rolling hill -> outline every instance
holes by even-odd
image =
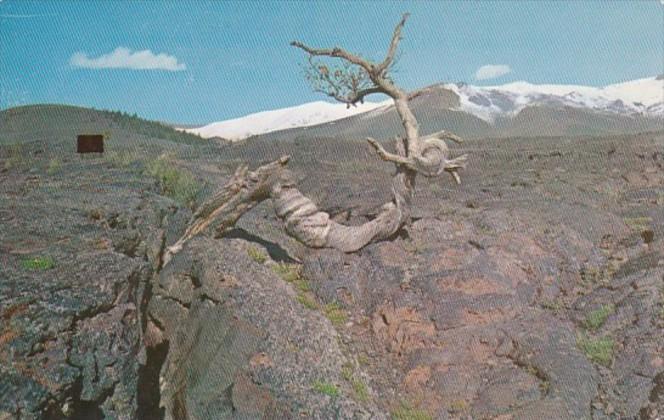
[[[73,136],[87,132],[104,134],[110,138],[116,137],[120,139],[128,137],[157,138],[183,144],[198,144],[204,140],[200,137],[193,134],[175,130],[169,126],[158,122],[146,120],[134,115],[118,111],[101,110],[61,104],[41,104],[16,107],[0,111],[0,136],[8,142],[23,142],[28,140],[24,134],[30,133],[33,141],[38,138],[51,138],[63,136],[69,139]]]

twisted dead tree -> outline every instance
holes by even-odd
[[[444,130],[420,138],[418,123],[409,106],[409,100],[421,94],[422,90],[408,93],[396,85],[390,75],[403,28],[409,15],[405,13],[394,30],[384,61],[375,63],[338,47],[327,49],[312,48],[296,40],[290,44],[308,54],[307,78],[315,90],[349,106],[355,106],[370,94],[384,94],[392,98],[406,135],[395,140],[395,153],[388,152],[379,142],[371,138],[366,139],[381,159],[395,164],[396,172],[392,180],[392,199],[383,205],[377,217],[361,225],[345,226],[334,221],[298,190],[292,172],[287,169],[288,155],[250,172],[247,166],[239,167],[233,177],[196,211],[183,237],[166,250],[164,263],[168,262],[173,254],[179,251],[188,240],[201,233],[210,233],[219,237],[246,212],[263,200],[271,199],[277,215],[284,223],[286,232],[307,246],[317,248],[328,247],[347,252],[357,251],[369,243],[389,238],[410,221],[411,204],[417,174],[430,178],[448,172],[457,183],[461,181],[458,172],[466,163],[466,155],[448,160],[448,148],[444,139],[461,142],[459,137]],[[340,66],[328,66],[322,59],[342,61]]]

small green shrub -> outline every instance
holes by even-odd
[[[342,325],[346,322],[348,317],[346,313],[340,305],[336,301],[328,304],[323,308],[325,316],[331,321],[333,325],[338,326]]]
[[[362,353],[357,356],[358,363],[363,366],[368,366],[370,362],[369,357],[364,353]]]
[[[40,256],[32,258],[24,259],[21,263],[24,268],[30,270],[35,270],[42,271],[51,269],[55,267],[55,262],[53,258],[49,256]]]
[[[610,258],[608,262],[604,265],[599,267],[587,265],[580,270],[580,275],[583,285],[587,287],[591,287],[595,285],[604,284],[608,284],[616,273],[620,266],[619,262]]]
[[[462,399],[458,400],[456,400],[451,403],[449,412],[450,411],[453,413],[462,413],[468,410],[469,409],[469,405],[467,401]]]
[[[339,390],[334,384],[327,382],[321,381],[317,381],[312,384],[313,389],[318,392],[329,396],[333,398],[337,397],[341,394]]]
[[[307,293],[301,292],[297,294],[297,301],[307,308],[311,310],[315,310],[319,308],[318,303],[310,296]]]
[[[554,311],[558,311],[562,309],[563,309],[563,303],[559,300],[544,300],[540,303],[542,308]]]
[[[94,208],[87,211],[87,217],[92,220],[98,221],[102,219],[104,217],[104,213],[103,209],[99,208]]]
[[[277,274],[285,281],[290,283],[294,283],[302,280],[299,265],[295,264],[290,264],[282,262],[278,262],[280,263],[273,265],[272,270]]]
[[[577,338],[577,345],[586,355],[591,361],[607,367],[611,364],[613,357],[614,340],[610,337],[593,338],[582,335]]]
[[[584,323],[585,327],[590,330],[596,330],[600,328],[605,322],[609,316],[615,312],[615,306],[612,304],[606,304],[597,309],[590,312],[586,317]]]
[[[421,409],[412,406],[412,405],[405,402],[402,402],[400,406],[391,412],[391,416],[393,420],[433,420],[433,417],[427,412]]]
[[[254,246],[249,246],[247,250],[247,253],[250,258],[256,262],[260,264],[262,264],[266,262],[267,261],[267,257],[265,253],[256,247]]]
[[[23,166],[26,162],[25,154],[26,154],[22,144],[16,143],[9,146],[8,158],[5,160],[4,167],[7,170],[14,168],[19,168]]]
[[[353,377],[354,370],[352,364],[348,362],[342,366],[341,375],[346,381],[350,381]]]
[[[624,223],[633,230],[640,231],[649,228],[652,223],[652,218],[645,216],[643,217],[631,217],[623,219]]]
[[[62,166],[62,162],[57,158],[52,158],[51,160],[50,158],[46,171],[48,175],[53,175],[57,173],[61,170]]]
[[[300,266],[296,264],[290,264],[281,262],[272,266],[272,270],[277,274],[285,281],[292,284],[297,291],[297,301],[308,309],[313,310],[319,309],[319,305],[310,292],[311,288],[308,282],[301,274]]]
[[[116,151],[110,151],[104,154],[104,159],[109,163],[115,166],[120,167],[127,167],[133,164],[139,160],[135,154],[125,151],[120,152]]]
[[[355,398],[361,402],[365,402],[369,400],[369,394],[368,389],[365,383],[358,379],[352,379],[351,382]]]
[[[350,383],[352,387],[354,396],[356,400],[360,402],[364,402],[368,401],[369,397],[368,389],[366,385],[362,380],[355,377],[353,365],[349,361],[342,366],[341,375],[344,380]]]
[[[293,284],[296,289],[300,292],[309,292],[311,288],[307,280],[303,277],[301,273],[300,266],[296,264],[280,263],[273,265],[272,270],[277,274],[285,281]]]
[[[303,278],[299,278],[298,280],[293,283],[298,291],[303,292],[308,292],[312,289],[311,288],[307,280]]]
[[[177,168],[171,158],[167,155],[163,155],[152,161],[148,162],[146,170],[147,174],[153,177],[158,183],[161,194],[165,195],[186,206],[193,206],[196,198],[201,189],[201,185],[189,171]]]
[[[580,273],[581,279],[584,285],[589,286],[596,283],[601,282],[603,273],[600,268],[590,266],[586,266],[581,269]]]

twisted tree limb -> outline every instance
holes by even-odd
[[[174,254],[180,251],[185,243],[197,235],[203,233],[215,232],[217,236],[233,226],[242,215],[270,196],[271,187],[275,184],[280,177],[290,157],[284,156],[279,159],[250,172],[247,165],[239,166],[229,181],[223,186],[209,199],[202,204],[194,214],[183,236],[174,244],[166,249],[162,259],[165,266]]]
[[[421,156],[415,156],[407,157],[387,152],[379,142],[372,138],[366,138],[370,145],[374,148],[381,159],[401,165],[426,177],[435,177],[441,174],[445,171],[451,174],[456,182],[460,184],[460,178],[458,174],[459,169],[465,168],[467,157],[463,155],[453,159],[447,159],[448,151],[447,146],[441,137],[450,138],[456,141],[460,141],[455,135],[442,131],[441,132],[433,134],[422,139],[423,149]]]
[[[200,233],[220,235],[231,226],[246,212],[262,201],[271,198],[277,216],[283,221],[286,232],[302,243],[313,248],[330,247],[346,252],[354,252],[372,242],[389,238],[411,220],[411,208],[416,176],[435,177],[447,171],[458,184],[460,180],[458,170],[466,166],[466,155],[450,158],[446,140],[463,141],[457,136],[444,130],[420,138],[418,122],[409,106],[409,100],[425,93],[425,89],[408,93],[395,85],[389,75],[401,37],[401,33],[409,15],[405,13],[394,30],[385,58],[377,64],[338,47],[323,49],[309,47],[300,41],[293,41],[291,45],[309,54],[310,73],[308,77],[314,89],[350,106],[363,101],[366,96],[377,93],[385,94],[392,98],[405,132],[405,137],[396,139],[396,153],[389,152],[377,141],[371,138],[366,139],[381,159],[395,164],[396,172],[392,179],[392,199],[384,204],[376,218],[358,226],[347,226],[337,223],[298,190],[293,175],[286,167],[288,155],[251,171],[244,165],[238,168],[232,178],[195,213],[183,237],[166,250],[164,264],[189,240]],[[341,59],[347,63],[347,67],[334,69],[315,61],[314,57]],[[349,65],[356,66],[358,70],[350,70]]]
[[[372,242],[389,238],[404,224],[410,221],[410,210],[414,179],[414,175],[403,170],[399,170],[393,179],[392,185],[393,199],[382,206],[381,210],[375,218],[361,225],[353,226],[346,226],[332,220],[329,214],[318,209],[315,203],[298,190],[292,172],[285,167],[290,157],[284,156],[278,160],[259,167],[253,171],[249,171],[246,165],[238,167],[231,179],[209,199],[203,203],[193,216],[183,236],[174,244],[166,249],[163,259],[164,266],[171,260],[172,256],[181,250],[186,242],[199,234],[206,234],[217,237],[222,236],[225,231],[233,226],[242,215],[266,199],[271,199],[277,216],[283,221],[286,232],[305,245],[314,248],[333,248],[346,252],[354,252]],[[404,153],[405,149],[397,144],[398,153]]]

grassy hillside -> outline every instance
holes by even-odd
[[[209,186],[206,182],[208,171],[200,168],[201,159],[219,154],[217,144],[188,133],[182,133],[161,123],[146,120],[121,112],[103,111],[63,105],[35,105],[9,109],[0,112],[0,172],[12,177],[27,175],[43,176],[51,182],[56,182],[63,176],[79,179],[82,184],[97,185],[115,185],[119,188],[133,187],[141,189],[148,188],[159,194],[169,197],[182,205],[193,206],[200,193]],[[76,152],[77,134],[99,133],[105,136],[103,154],[80,155]]]
[[[66,105],[49,104],[23,106],[0,111],[0,141],[12,143],[27,141],[26,134],[33,140],[52,137],[57,138],[65,136],[69,137],[85,133],[95,133],[104,134],[110,139],[140,136],[144,137],[167,140],[177,143],[186,144],[196,144],[205,140],[193,134],[180,132],[164,124],[146,120],[130,114],[117,111],[109,111],[78,107]]]

